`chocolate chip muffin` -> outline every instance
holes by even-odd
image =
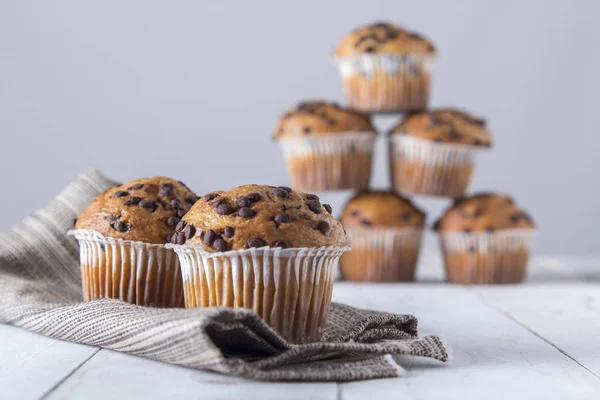
[[[435,59],[436,50],[433,44],[423,36],[387,22],[378,22],[358,28],[343,38],[335,50],[335,57],[339,67],[347,103],[354,108],[367,112],[400,112],[425,109],[429,99],[432,63]]]
[[[171,245],[179,255],[182,265],[186,308],[214,306],[251,308],[287,340],[296,344],[320,339],[329,307],[334,276],[340,255],[346,250],[346,237],[342,226],[332,215],[331,206],[321,203],[316,195],[297,192],[289,188],[260,185],[245,185],[226,191],[215,191],[207,194],[193,206],[176,228],[175,241],[180,245]]]
[[[86,300],[101,298],[114,298],[140,305],[164,307],[181,307],[183,303],[183,287],[178,259],[173,251],[164,247],[165,243],[171,239],[177,225],[185,214],[199,198],[183,183],[166,177],[154,177],[137,179],[126,184],[111,188],[96,198],[79,216],[71,233],[80,241],[81,262],[84,296]]]
[[[439,109],[426,112],[414,113],[409,115],[390,131],[390,175],[395,189],[407,193],[450,197],[455,198],[463,195],[469,184],[473,170],[477,150],[490,147],[492,142],[485,120],[464,111],[452,109]]]
[[[274,135],[281,145],[285,155],[287,166],[295,189],[318,191],[368,187],[371,170],[373,146],[375,138],[375,130],[368,116],[348,108],[343,108],[336,104],[319,101],[307,101],[288,111],[281,117],[276,126]]]
[[[535,226],[530,216],[516,204],[510,196],[492,193],[481,193],[458,199],[453,204],[434,225],[434,229],[439,232],[449,281],[453,283],[517,283],[524,279],[531,241]]]
[[[346,230],[352,250],[342,256],[340,263],[342,274],[345,280],[380,282],[413,281],[420,247],[421,236],[425,222],[425,213],[413,204],[409,199],[390,191],[371,191],[359,193],[349,200],[343,211],[341,219],[342,224]]]

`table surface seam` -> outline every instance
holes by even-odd
[[[586,366],[550,340],[535,330],[503,308],[493,303],[493,301],[483,294],[475,289],[471,290],[481,302],[518,325],[554,348],[559,352],[590,373],[596,378],[600,379],[600,375]]]
[[[42,400],[47,398],[63,384],[66,382],[82,367],[94,357],[103,349],[98,347],[93,353],[80,363],[61,379],[51,388],[42,395],[39,399]]]

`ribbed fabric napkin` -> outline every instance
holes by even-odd
[[[0,236],[0,321],[55,338],[107,348],[173,364],[260,380],[287,381],[346,381],[399,376],[403,371],[392,356],[402,354],[427,357],[445,362],[449,353],[438,336],[417,337],[417,319],[410,315],[398,315],[362,310],[335,303],[331,307],[322,342],[299,345],[289,345],[250,310],[218,308],[192,309],[161,309],[141,307],[114,300],[82,301],[81,282],[77,242],[66,235],[76,216],[101,192],[115,184],[94,170],[88,170],[81,175],[46,206]]]

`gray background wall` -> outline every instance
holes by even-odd
[[[87,166],[96,166],[109,176],[122,180],[158,174],[179,178],[200,193],[250,182],[289,183],[281,153],[269,137],[278,115],[305,97],[341,100],[341,88],[330,58],[334,45],[350,28],[384,18],[430,36],[440,50],[433,92],[433,105],[463,106],[489,119],[494,135],[495,148],[481,156],[471,189],[493,189],[510,193],[532,213],[540,228],[535,251],[546,253],[600,254],[597,232],[600,225],[598,194],[600,114],[597,110],[600,66],[598,23],[600,1],[413,1],[194,1],[4,1],[0,1],[0,180],[0,227],[2,231],[44,203]],[[384,148],[381,140],[372,183],[376,188],[388,185]],[[443,200],[417,199],[435,218],[449,202]],[[339,210],[349,192],[321,195]],[[395,122],[393,117],[375,120],[383,130]]]

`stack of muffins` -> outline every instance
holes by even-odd
[[[340,263],[343,278],[349,280],[378,282],[411,281],[414,277],[426,216],[407,196],[422,195],[450,198],[455,201],[433,227],[439,235],[449,283],[515,283],[523,280],[534,227],[532,219],[507,196],[493,193],[465,195],[475,166],[475,156],[481,150],[491,147],[492,139],[485,120],[462,110],[450,108],[428,109],[433,66],[436,55],[435,46],[425,37],[389,23],[380,22],[358,28],[342,39],[335,51],[335,61],[340,73],[346,106],[320,101],[304,101],[284,114],[277,123],[274,134],[284,152],[293,187],[301,190],[322,191],[353,189],[359,192],[351,198],[342,212],[340,219],[347,233],[351,251],[343,255]],[[388,134],[390,173],[390,189],[369,191],[369,181],[377,131],[370,117],[379,113],[404,115]]]
[[[413,194],[442,196],[454,199],[454,203],[433,227],[439,233],[449,281],[457,283],[497,283],[518,282],[523,279],[534,225],[531,219],[510,197],[487,192],[464,197],[473,170],[475,152],[492,144],[485,121],[468,113],[451,109],[427,110],[435,48],[425,37],[386,23],[376,23],[351,32],[338,46],[336,55],[348,107],[320,101],[305,101],[283,115],[275,128],[275,136],[282,146],[294,188],[249,184],[225,191],[217,190],[200,197],[180,181],[164,177],[142,178],[106,190],[79,216],[70,234],[79,240],[83,296],[88,301],[105,298],[117,299],[138,305],[160,307],[235,307],[252,309],[281,336],[294,344],[320,340],[329,309],[335,273],[340,261],[343,278],[356,281],[413,281],[427,215],[406,196]],[[389,135],[391,190],[369,191],[373,149],[378,134],[367,113],[407,113]],[[319,196],[302,191],[326,191],[352,188],[359,192],[348,201],[339,221],[334,218],[332,207],[321,203]]]

